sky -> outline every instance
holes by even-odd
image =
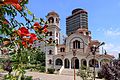
[[[37,16],[35,17],[40,17],[46,19],[45,17],[49,12],[54,11],[58,13],[60,17],[60,21],[61,35],[65,35],[66,33],[66,17],[71,15],[72,10],[76,8],[81,8],[85,9],[88,13],[88,25],[89,29],[92,33],[92,39],[99,40],[101,42],[105,42],[105,45],[101,47],[103,47],[106,50],[108,54],[111,54],[115,56],[116,57],[118,57],[118,53],[120,53],[120,0],[29,0],[29,4],[27,5],[30,10],[31,11]]]

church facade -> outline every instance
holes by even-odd
[[[61,74],[66,74],[65,73],[65,69],[68,73],[66,73],[67,74],[71,73],[68,71],[72,70],[73,71],[74,67],[77,71],[82,66],[90,67],[92,70],[94,66],[97,72],[101,67],[102,63],[107,62],[110,64],[113,62],[111,61],[115,58],[111,55],[105,54],[100,54],[99,46],[96,50],[94,56],[92,50],[91,52],[91,47],[94,46],[98,46],[102,43],[97,40],[92,40],[91,33],[88,29],[88,28],[81,27],[79,28],[68,36],[65,39],[63,44],[60,44],[60,20],[59,15],[55,12],[49,12],[47,15],[48,26],[49,36],[46,38],[50,40],[55,40],[57,45],[49,45],[45,46],[44,51],[46,54],[46,71],[50,68],[55,69],[57,71]]]

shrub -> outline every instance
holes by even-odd
[[[83,66],[78,70],[77,75],[78,76],[79,76],[84,80],[93,80],[93,78],[92,71],[88,68],[84,66]]]
[[[49,74],[53,74],[55,70],[56,69],[49,68],[48,71]]]
[[[98,71],[98,78],[102,79],[104,76],[102,72],[100,71]]]
[[[39,71],[41,72],[45,72],[45,67],[43,66],[41,66]]]

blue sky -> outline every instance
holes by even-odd
[[[66,32],[66,25],[65,20],[67,16],[71,15],[71,11],[76,8],[82,8],[88,11],[88,17],[89,29],[92,33],[92,39],[96,39],[102,42],[103,40],[106,44],[103,46],[105,50],[106,49],[109,54],[114,54],[112,55],[118,56],[118,54],[120,51],[120,0],[29,0],[29,4],[27,5],[30,10],[37,16],[35,17],[40,17],[45,19],[45,15],[46,16],[48,12],[53,11],[57,12],[60,16],[60,25],[62,34],[65,34]]]

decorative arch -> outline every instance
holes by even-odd
[[[84,43],[85,45],[88,45],[84,42],[84,40],[81,38],[80,37],[73,37],[70,41],[70,43],[69,46],[74,48],[74,45],[72,45],[75,40],[77,40],[80,41],[80,44],[81,46],[77,46],[80,47],[80,49],[83,49],[84,52]],[[79,42],[78,43],[79,44]],[[79,40],[78,39],[79,39]],[[82,46],[82,47],[81,47]]]
[[[49,23],[54,23],[54,18],[52,17],[51,16],[48,20]]]
[[[64,68],[69,68],[70,66],[69,58],[68,60],[67,57],[64,61]]]
[[[61,66],[63,65],[63,63],[61,59],[59,58],[57,59],[56,60],[55,64]]]
[[[87,63],[86,59],[81,59],[81,66],[87,67]]]
[[[73,57],[71,60],[71,67],[73,70],[75,66],[75,69],[79,69],[79,59],[77,57]],[[75,64],[75,65],[74,66],[74,64]]]
[[[94,64],[96,68],[99,68],[99,64],[97,60],[96,59],[92,59],[90,60],[89,61],[89,67],[94,67]]]

